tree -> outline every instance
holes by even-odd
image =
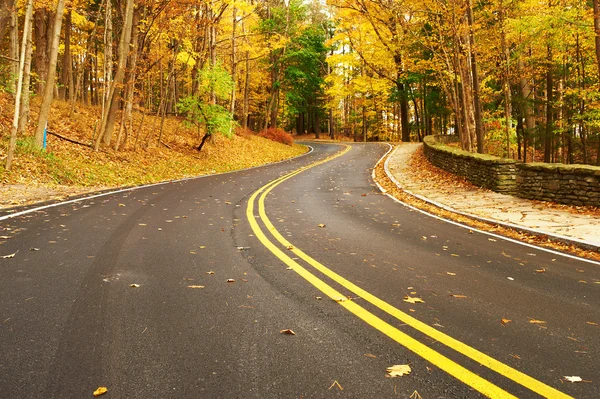
[[[64,8],[64,0],[58,0],[57,8],[55,13],[54,26],[47,70],[47,80],[44,85],[44,91],[38,119],[35,137],[35,143],[38,148],[42,148],[43,144],[44,134],[46,127],[51,104],[53,99],[54,85],[59,44]]]
[[[231,137],[233,128],[235,124],[231,113],[223,106],[212,101],[213,97],[218,100],[224,101],[229,99],[234,86],[231,76],[218,64],[213,67],[207,66],[200,71],[198,76],[199,82],[199,92],[195,95],[184,97],[178,104],[178,109],[185,117],[188,124],[195,126],[199,129],[204,126],[205,131],[197,150],[201,151],[207,139],[216,134],[221,134],[227,137]]]

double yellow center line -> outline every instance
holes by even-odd
[[[255,208],[258,207],[258,215],[265,228],[278,243],[318,271],[362,299],[405,324],[474,361],[544,397],[551,398],[571,398],[571,397],[497,360],[437,330],[369,293],[317,261],[296,247],[281,235],[268,218],[265,209],[265,199],[270,192],[281,183],[309,169],[346,154],[352,148],[346,145],[343,150],[325,159],[299,169],[272,181],[253,193],[249,200],[246,212],[246,216],[255,235],[263,245],[286,265],[323,293],[374,328],[434,365],[486,396],[492,398],[517,398],[504,390],[396,328],[361,306],[352,301],[338,301],[344,296],[331,286],[316,276],[289,256],[278,246],[269,239],[257,222]]]

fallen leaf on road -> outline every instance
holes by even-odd
[[[196,289],[201,289],[206,287],[202,285],[201,285],[188,285],[187,288]]]
[[[337,381],[337,380],[333,382],[329,388],[330,391],[334,386],[337,386],[339,390],[343,390],[343,388]]]
[[[395,366],[388,367],[386,370],[388,374],[388,377],[398,377],[409,374],[411,371],[411,369],[409,365],[393,365]]]
[[[496,242],[497,240],[496,239],[488,238],[488,241],[492,242]]]
[[[209,275],[214,275],[215,274],[214,271],[209,271],[205,273]]]
[[[515,354],[510,354],[510,356],[518,360],[521,360],[521,357],[519,355]]]
[[[2,235],[4,236],[0,236],[0,239],[5,239],[7,240],[13,238],[10,236]]]
[[[229,283],[233,283],[236,281],[233,279],[227,279],[227,281],[225,282]]]
[[[141,286],[138,284],[130,284],[130,287],[134,288],[138,288]]]
[[[296,335],[295,332],[290,329],[282,329],[284,330],[280,330],[281,335],[282,334],[291,335]]]
[[[124,207],[127,205],[120,203],[117,205],[120,207]]]
[[[598,326],[598,324],[594,322],[588,322],[590,321],[586,322],[586,324],[597,326]]]
[[[513,281],[514,281],[514,278],[512,277],[507,277],[508,280]]]
[[[294,246],[292,245],[290,245],[286,248],[289,250],[293,250],[294,248]]]
[[[504,318],[501,319],[501,324],[504,325],[505,325],[511,322],[512,320]]]
[[[446,272],[446,274],[452,276],[456,276],[456,273],[450,272]]]
[[[546,269],[544,268],[540,269],[536,269],[535,272],[538,273],[545,273],[546,271]]]
[[[415,390],[411,395],[409,398],[410,399],[423,399],[421,395]]]
[[[455,254],[451,254],[451,256],[455,257],[459,257],[461,255]]]
[[[427,237],[426,236],[422,236],[421,239],[425,241],[426,239],[427,241]]]
[[[5,259],[14,258],[18,251],[14,253],[8,255],[0,256],[0,258]]]
[[[148,224],[143,223],[139,223],[139,226],[145,226]]]
[[[566,380],[573,383],[580,382],[582,382],[583,381],[581,377],[577,376],[564,376],[565,380]]]
[[[363,355],[366,357],[372,358],[376,358],[378,357],[370,353],[367,353]]]
[[[318,300],[321,300],[323,298],[319,296],[314,297]]]
[[[467,296],[466,295],[458,294],[450,294],[451,297],[460,298],[467,298]]]
[[[93,396],[96,397],[104,394],[108,391],[107,387],[99,387],[93,392]]]
[[[41,249],[33,247],[29,249],[31,250],[29,251],[38,251]]]
[[[405,296],[403,300],[405,302],[414,304],[417,303],[424,303],[424,302],[421,298],[415,297]]]
[[[231,202],[227,201],[225,201],[225,204],[231,205]]]
[[[531,324],[546,324],[546,321],[538,320],[534,319],[530,319],[529,322]]]

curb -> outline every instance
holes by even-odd
[[[412,192],[403,188],[401,184],[393,175],[389,169],[389,161],[399,147],[395,147],[394,150],[388,153],[384,163],[384,169],[387,176],[397,187],[400,190],[407,194],[428,204],[455,214],[459,215],[482,222],[494,224],[502,227],[511,229],[536,236],[542,236],[549,237],[556,241],[569,245],[573,245],[586,250],[590,250],[600,252],[600,246],[594,244],[580,239],[560,235],[537,229],[530,228],[506,222],[496,220],[475,215],[457,210],[451,207],[432,200],[423,196]]]

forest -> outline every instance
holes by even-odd
[[[9,170],[17,140],[24,135],[33,134],[35,145],[42,148],[53,101],[67,101],[73,114],[82,106],[98,109],[90,146],[125,151],[161,143],[162,125],[141,137],[136,121],[148,114],[159,117],[176,116],[193,129],[198,150],[213,135],[231,136],[237,129],[259,132],[278,128],[295,134],[366,141],[420,141],[427,135],[454,135],[460,148],[530,162],[552,162],[600,165],[600,0],[327,0],[187,0],[0,0],[0,92],[10,96],[14,105],[13,125],[0,130],[3,162]],[[33,103],[40,111],[30,112]]]

